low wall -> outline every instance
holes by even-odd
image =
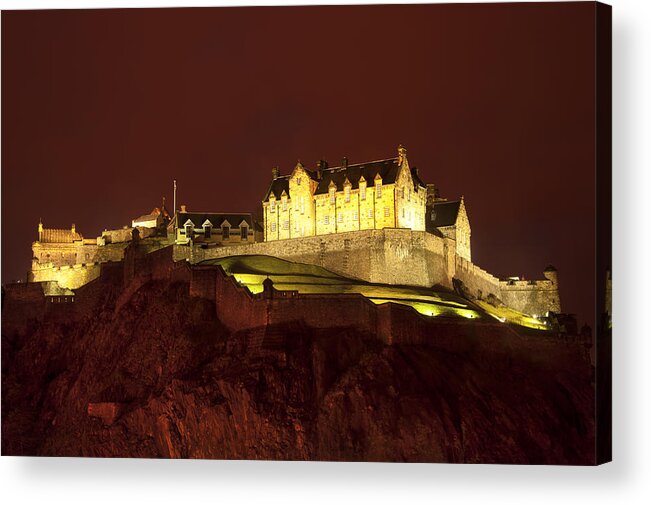
[[[500,281],[501,294],[500,298],[507,306],[524,313],[535,315],[543,315],[548,311],[557,312],[561,312],[560,298],[558,288],[551,280],[535,280],[531,281]]]
[[[491,294],[500,299],[500,282],[498,278],[490,274],[473,263],[463,258],[456,256],[456,278],[463,282],[470,295],[479,299],[486,299]]]

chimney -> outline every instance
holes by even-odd
[[[427,184],[426,189],[427,190],[426,197],[426,201],[427,205],[432,205],[438,198],[438,191],[435,186],[434,184]]]
[[[345,157],[342,160],[342,166],[343,168],[347,168],[348,166],[348,159],[349,158]]]
[[[327,169],[328,168],[328,164],[326,160],[322,159],[317,162],[317,179],[321,179],[323,175],[323,170]]]
[[[188,211],[186,211],[186,206],[185,204],[181,204],[180,207],[180,212],[184,213]]]
[[[76,227],[74,223],[73,223],[71,227],[71,231],[73,234],[76,233]]]
[[[272,170],[272,176],[274,180],[278,178],[280,174],[279,168],[277,167],[273,167]]]

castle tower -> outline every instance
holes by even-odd
[[[544,271],[543,273],[545,277],[546,278],[552,282],[554,286],[558,287],[558,273],[555,267],[551,265],[549,265]]]

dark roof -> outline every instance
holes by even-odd
[[[284,176],[280,176],[273,180],[262,202],[268,201],[272,193],[276,199],[280,199],[283,191],[286,191],[289,199],[289,175]]]
[[[383,184],[390,184],[395,182],[399,172],[398,158],[390,158],[392,159],[380,160],[371,162],[348,165],[346,168],[342,166],[325,169],[314,194],[328,194],[330,182],[334,182],[338,191],[343,190],[343,186],[347,177],[353,189],[358,188],[360,178],[363,176],[368,185],[374,185],[375,176],[379,174],[382,179]],[[426,187],[417,176],[413,179],[415,188],[419,185]]]
[[[419,185],[422,187],[426,188],[426,185],[419,176],[418,171],[416,167],[412,167],[411,170],[412,179],[413,179],[415,188]]]
[[[334,182],[338,191],[342,191],[347,177],[353,189],[359,188],[359,180],[363,176],[368,185],[373,185],[376,175],[380,175],[384,184],[390,184],[395,182],[399,172],[398,157],[383,160],[354,164],[323,169],[319,180],[316,172],[304,169],[312,179],[318,182],[315,194],[328,194],[330,183]],[[291,199],[289,192],[289,181],[290,175],[284,175],[273,180],[263,200],[267,202],[272,193],[279,200],[284,190]],[[411,172],[415,190],[419,186],[426,187],[414,169]]]
[[[213,227],[218,228],[222,226],[223,222],[227,220],[231,226],[235,228],[239,226],[242,221],[245,221],[250,228],[253,226],[252,214],[209,213],[207,212],[178,212],[177,215],[179,227],[183,227],[188,219],[193,223],[194,227],[199,228],[203,227],[203,223],[207,220],[211,222]]]
[[[426,215],[427,224],[436,228],[440,227],[453,226],[456,222],[460,205],[460,201],[447,201],[445,202],[437,202],[432,205],[427,207],[427,217]],[[432,221],[432,212],[436,213]]]

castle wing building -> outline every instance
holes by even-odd
[[[330,168],[326,161],[320,161],[316,171],[308,170],[299,161],[290,175],[281,176],[277,168],[272,171],[272,181],[263,201],[264,225],[264,240],[268,241],[371,229],[396,228],[406,228],[419,231],[425,231],[425,212],[427,189],[419,177],[416,169],[410,169],[405,148],[400,145],[397,157],[350,165],[345,157],[340,166]]]
[[[203,212],[189,212],[183,204],[180,211],[176,213],[168,227],[168,235],[173,237],[176,244],[200,243],[209,244],[223,244],[248,243],[254,242],[255,234],[254,220],[251,213],[225,213]]]
[[[459,201],[451,201],[430,199],[427,205],[426,220],[426,231],[437,234],[440,233],[444,237],[455,240],[456,244],[456,255],[471,262],[471,247],[470,243],[471,233],[470,225],[463,196]]]

